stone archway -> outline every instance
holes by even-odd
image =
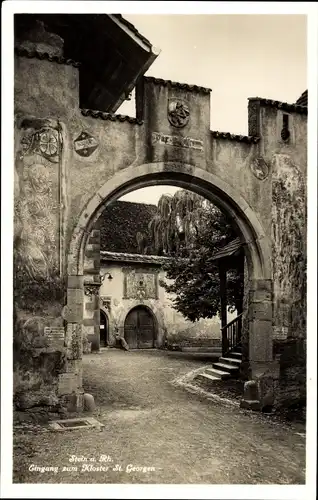
[[[81,336],[83,282],[84,254],[87,241],[91,231],[102,212],[109,203],[131,191],[152,185],[169,184],[193,191],[209,200],[226,213],[238,230],[244,248],[248,269],[249,281],[248,324],[250,374],[257,377],[265,372],[272,360],[272,275],[271,244],[257,216],[242,196],[223,180],[211,173],[188,164],[176,162],[158,162],[129,167],[116,174],[102,186],[96,194],[91,198],[82,211],[71,239],[67,265],[68,271],[68,286],[67,293],[68,309],[67,342],[78,343],[80,350]]]
[[[204,170],[187,164],[175,162],[158,162],[129,167],[121,171],[108,180],[88,202],[82,211],[72,236],[67,264],[68,276],[83,276],[84,249],[91,230],[105,208],[109,203],[134,190],[153,185],[170,184],[194,191],[209,200],[223,210],[238,228],[241,235],[242,242],[246,247],[246,256],[248,261],[249,273],[252,279],[271,279],[271,245],[255,213],[241,195],[237,192],[227,183],[215,175]]]

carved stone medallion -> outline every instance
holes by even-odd
[[[186,102],[177,98],[173,98],[168,100],[168,119],[171,125],[175,127],[180,128],[186,126],[189,121],[190,114],[189,107]]]
[[[21,144],[23,155],[29,154],[39,154],[52,162],[58,162],[58,158],[60,151],[60,140],[58,131],[53,128],[46,127],[38,131],[25,133],[21,140]]]
[[[252,172],[257,179],[261,180],[265,180],[267,177],[269,173],[269,169],[267,164],[263,158],[258,158],[253,161],[253,162],[250,167]]]

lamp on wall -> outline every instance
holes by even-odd
[[[103,283],[106,277],[107,277],[110,282],[113,278],[113,276],[108,272],[102,275],[101,276],[101,283]]]

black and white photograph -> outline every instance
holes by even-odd
[[[2,498],[79,498],[210,498],[315,499],[316,437],[316,221],[317,181],[317,10],[316,3],[240,2],[42,2],[8,1],[3,3],[2,30],[3,109],[2,164],[2,287]]]

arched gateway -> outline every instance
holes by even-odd
[[[262,331],[262,341],[253,335],[250,336],[250,351],[255,352],[253,361],[256,366],[260,363],[267,364],[272,361],[272,304],[271,289],[272,285],[271,276],[271,250],[270,243],[256,215],[249,206],[244,198],[230,186],[227,182],[204,170],[182,162],[158,162],[129,167],[119,172],[103,185],[101,189],[91,198],[82,211],[72,237],[68,259],[68,310],[75,310],[77,304],[73,302],[73,297],[77,299],[83,295],[85,268],[85,250],[97,221],[107,204],[129,192],[142,187],[161,184],[173,184],[196,192],[217,205],[226,213],[236,226],[245,250],[250,283],[249,298],[250,307],[255,308],[261,297],[264,305],[268,304],[267,309],[267,315],[264,322],[264,316],[250,318],[248,326],[249,332]],[[77,330],[77,338],[80,339],[83,319],[83,307],[77,307],[78,314],[76,322],[74,315],[68,325],[69,339]],[[256,339],[257,345],[253,345]]]
[[[288,338],[300,340],[304,337],[305,281],[306,204],[307,107],[259,98],[248,99],[248,136],[212,131],[210,127],[210,89],[148,77],[139,76],[136,88],[136,118],[113,114],[116,107],[101,101],[102,112],[79,107],[79,78],[84,75],[76,62],[63,56],[61,43],[53,47],[54,57],[41,53],[41,45],[31,53],[23,44],[23,37],[30,34],[26,31],[16,48],[15,140],[16,150],[15,166],[17,207],[23,214],[19,223],[34,249],[32,255],[45,260],[45,272],[55,279],[59,275],[59,296],[52,307],[52,295],[38,303],[38,315],[42,317],[42,334],[62,352],[52,388],[58,387],[57,395],[66,400],[75,394],[79,407],[82,400],[82,339],[86,329],[94,327],[99,338],[99,284],[100,272],[98,230],[94,229],[99,216],[108,204],[129,192],[142,187],[163,184],[171,184],[194,191],[212,202],[225,212],[236,227],[245,252],[248,269],[249,283],[245,306],[245,329],[247,333],[247,358],[250,376],[255,382],[253,395],[246,393],[245,398],[259,400],[261,406],[275,399],[273,379],[278,379],[276,352],[282,356]],[[85,102],[95,103],[93,90]],[[17,375],[31,368],[18,366]],[[63,291],[67,291],[67,303],[60,315],[64,304]],[[150,42],[146,52],[154,56]],[[110,24],[116,21],[111,16],[105,16]],[[83,283],[88,270],[90,281]],[[49,117],[45,112],[49,98]],[[125,26],[123,36],[130,37]],[[123,97],[118,95],[116,103],[120,103]],[[47,37],[53,44],[56,37]]]

